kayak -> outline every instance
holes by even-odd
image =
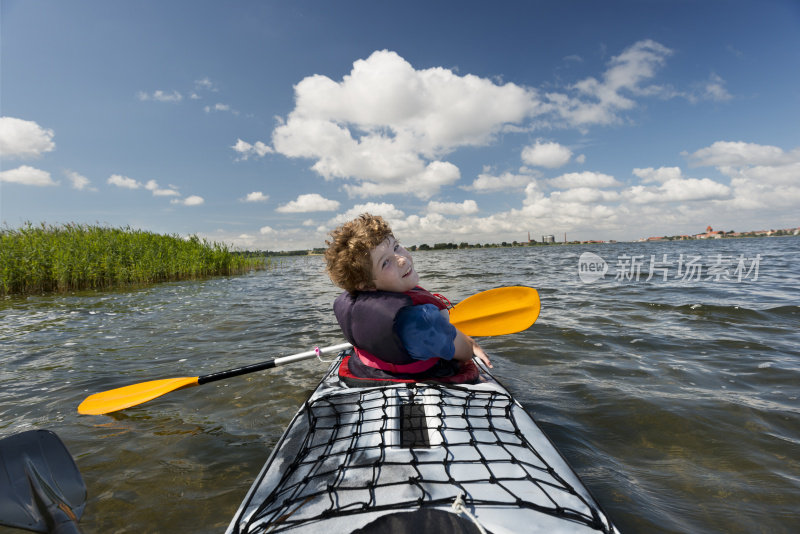
[[[351,351],[340,353],[312,394],[296,414],[245,497],[226,532],[230,534],[292,532],[356,533],[360,534],[414,532],[461,533],[617,533],[616,528],[564,458],[525,410],[478,360],[479,378],[475,384],[450,384],[411,381],[358,384],[339,376],[339,368],[350,355]]]

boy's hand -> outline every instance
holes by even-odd
[[[493,367],[488,356],[482,348],[470,337],[458,330],[454,341],[455,345],[455,350],[454,359],[461,361],[469,361],[475,356],[479,358],[487,367],[491,368]]]
[[[488,368],[494,368],[488,356],[484,350],[470,337],[466,336],[469,341],[473,344],[473,348],[472,346],[474,356],[477,356]]]

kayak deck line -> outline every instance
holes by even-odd
[[[387,514],[431,508],[450,511],[458,498],[476,522],[491,532],[508,532],[527,524],[534,518],[541,522],[542,532],[617,532],[570,467],[526,412],[487,372],[484,384],[470,385],[419,383],[348,389],[338,378],[336,361],[309,400],[302,406],[251,489],[229,529],[230,533],[278,532],[307,528],[323,528],[329,533],[351,531]]]

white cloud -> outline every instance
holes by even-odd
[[[269,198],[269,196],[264,194],[259,191],[248,193],[244,199],[241,200],[244,202],[254,203],[259,202],[266,202]]]
[[[691,201],[723,199],[730,197],[731,192],[730,188],[726,185],[712,180],[708,178],[687,178],[680,180],[669,180],[663,183],[660,188],[668,199],[676,201]]]
[[[588,171],[585,172],[564,174],[558,177],[548,180],[549,184],[554,187],[567,189],[581,187],[589,187],[598,188],[619,186],[623,185],[613,177],[606,174]]]
[[[732,96],[725,87],[725,81],[719,76],[713,73],[712,73],[703,88],[702,97],[706,100],[716,101],[721,102],[731,100]]]
[[[552,198],[561,202],[587,204],[595,204],[601,202],[608,202],[617,201],[620,197],[619,193],[614,191],[606,191],[599,189],[587,187],[576,187],[578,188],[569,189],[565,191],[556,191],[550,194]]]
[[[568,163],[572,156],[572,152],[569,148],[554,142],[544,142],[537,140],[535,144],[524,148],[521,155],[523,162],[527,164],[539,167],[556,168],[560,167]]]
[[[392,182],[385,182],[381,183],[366,181],[357,186],[347,184],[343,187],[349,195],[363,198],[367,197],[378,196],[395,193],[411,193],[421,199],[427,199],[437,193],[442,186],[453,184],[460,178],[460,171],[456,166],[448,162],[433,161],[420,173],[407,176]]]
[[[46,152],[54,151],[55,145],[53,141],[54,133],[52,129],[43,128],[33,121],[29,121],[12,117],[0,117],[0,155],[5,158],[35,158]]]
[[[499,216],[512,225],[516,219],[518,225],[532,223],[539,227],[565,229],[584,227],[592,228],[617,218],[617,210],[600,202],[614,200],[617,196],[612,192],[606,192],[589,188],[578,188],[564,192],[557,191],[548,196],[539,189],[537,184],[533,183],[527,187],[522,209],[509,211]]]
[[[719,171],[730,177],[732,182],[739,183],[744,180],[762,184],[767,187],[789,185],[800,185],[800,157],[797,161],[779,165],[759,165],[735,167],[721,167]]]
[[[265,226],[260,228],[259,233],[262,235],[268,235],[276,233],[274,229],[269,226]]]
[[[734,197],[729,204],[731,210],[767,210],[773,220],[782,210],[787,210],[791,213],[788,218],[793,224],[796,219],[797,208],[800,204],[800,186],[797,182],[797,174],[800,169],[800,165],[794,165],[794,182],[772,183],[759,180],[755,173],[756,169],[741,170],[741,177],[731,179],[731,185],[734,191]],[[774,169],[762,169],[770,177],[774,176]]]
[[[708,147],[700,149],[689,155],[690,162],[695,166],[715,166],[719,167],[765,165],[778,165],[799,160],[797,152],[789,156],[779,147],[742,142],[717,141]]]
[[[140,91],[137,96],[140,101],[146,101],[169,102],[171,103],[180,102],[183,98],[182,94],[175,90],[169,92],[161,90],[155,90],[152,94]]]
[[[786,208],[795,210],[800,203],[800,147],[787,152],[779,147],[742,142],[718,141],[689,155],[689,161],[695,166],[714,166],[722,174],[730,179],[733,197],[728,203],[730,209],[737,210],[767,209],[776,210]]]
[[[239,160],[247,160],[250,156],[262,157],[269,153],[273,153],[275,151],[271,147],[260,141],[258,141],[254,144],[247,143],[241,139],[237,139],[237,143],[231,147],[235,151],[240,154]]]
[[[466,189],[478,192],[488,192],[515,189],[522,189],[534,179],[534,176],[527,174],[515,174],[506,172],[499,176],[493,176],[485,172],[476,178],[471,185],[465,188]]]
[[[192,195],[184,199],[173,199],[170,204],[175,204],[189,206],[196,206],[204,204],[205,201],[204,198],[196,195]]]
[[[672,202],[719,200],[728,199],[732,193],[730,187],[706,178],[699,179],[693,178],[669,179],[657,187],[634,186],[623,193],[627,200],[637,204],[646,204]]]
[[[95,188],[90,187],[90,180],[84,176],[74,171],[66,170],[64,173],[70,181],[72,188],[78,190],[82,190],[87,189],[91,191],[96,191]]]
[[[535,89],[466,74],[462,76],[450,69],[440,67],[417,69],[397,54],[388,50],[378,51],[354,63],[350,73],[337,80],[319,74],[304,78],[295,87],[295,107],[271,134],[274,151],[287,157],[313,160],[312,169],[326,180],[345,180],[344,189],[352,197],[372,197],[390,194],[412,194],[423,200],[433,198],[443,187],[457,183],[462,172],[445,157],[458,148],[492,144],[499,133],[528,131],[545,126],[571,126],[585,130],[588,126],[618,123],[624,113],[636,107],[638,99],[649,97],[672,98],[679,95],[671,88],[653,82],[658,71],[672,53],[670,49],[652,40],[643,40],[635,43],[610,60],[603,76],[586,78],[568,87],[565,92],[553,91],[543,95]],[[526,165],[556,169],[572,160],[573,155],[570,149],[557,143],[538,141],[521,154]],[[506,175],[499,180],[485,173],[470,186],[474,190],[498,190],[507,187],[524,187],[523,179]],[[712,76],[708,91],[713,92],[723,81]],[[250,154],[246,145],[240,145],[240,154]],[[586,156],[578,155],[574,160],[583,165]]]
[[[560,93],[547,93],[546,98],[560,116],[573,126],[585,126],[597,124],[609,124],[617,122],[619,112],[629,110],[635,107],[636,103],[630,96],[649,96],[668,95],[669,91],[665,88],[655,85],[644,85],[648,80],[654,77],[657,69],[661,67],[672,53],[670,49],[652,40],[642,40],[626,49],[619,55],[612,58],[601,80],[591,77],[574,84],[571,88],[578,96],[571,96]]]
[[[444,202],[430,201],[427,206],[427,211],[430,213],[437,213],[447,215],[467,215],[479,212],[477,203],[473,200],[465,200],[461,203],[451,202]]]
[[[687,90],[682,90],[663,88],[659,96],[666,98],[679,97],[684,98],[690,103],[695,104],[705,101],[720,102],[724,102],[734,99],[726,87],[726,81],[721,77],[715,73],[711,73],[707,80],[691,83]]]
[[[149,180],[145,185],[146,189],[152,192],[153,196],[180,196],[179,192],[172,186],[168,189],[164,189],[160,188],[155,180]]]
[[[682,179],[682,170],[678,167],[663,167],[656,169],[651,167],[647,168],[633,168],[633,174],[641,179],[643,183],[664,183],[668,181]]]
[[[277,208],[276,211],[283,213],[301,213],[323,211],[332,211],[338,209],[340,204],[338,201],[326,199],[317,193],[299,195],[297,199]]]
[[[800,184],[797,179],[800,168],[800,149],[775,151],[758,145],[745,144],[743,148],[758,163],[716,167],[724,177],[720,179],[687,177],[679,167],[653,167],[632,169],[631,185],[625,185],[602,173],[592,172],[561,176],[563,189],[552,190],[548,181],[530,178],[522,195],[515,195],[517,206],[484,216],[475,213],[462,217],[427,210],[408,214],[389,203],[362,203],[316,227],[313,220],[261,236],[247,246],[265,248],[301,248],[318,246],[332,228],[365,212],[381,215],[388,220],[397,238],[403,243],[416,244],[446,241],[478,243],[525,240],[528,234],[537,239],[544,234],[554,234],[560,241],[566,232],[568,239],[626,239],[658,235],[689,234],[701,231],[709,224],[719,228],[743,230],[761,228],[766,207],[771,219],[788,220],[787,226],[796,223],[796,209],[800,202]],[[718,163],[742,162],[742,153],[730,154],[730,147],[716,144],[696,152],[701,156],[728,154],[726,158],[713,160]],[[469,208],[470,203],[430,203],[432,208],[455,213],[457,205]]]
[[[134,190],[143,188],[149,191],[156,197],[178,197],[180,194],[175,185],[169,185],[167,189],[160,187],[156,180],[150,180],[144,184],[141,182],[125,176],[115,174],[108,178],[107,183],[122,188]],[[185,198],[175,198],[170,201],[171,204],[179,205],[192,206],[202,205],[205,201],[202,197],[196,195],[192,195]]]
[[[57,186],[58,182],[53,181],[49,172],[34,168],[29,166],[24,165],[17,168],[0,172],[0,182],[15,183],[23,185],[38,186]]]
[[[194,81],[194,86],[196,90],[202,90],[214,92],[218,92],[218,89],[214,83],[207,77]]]
[[[381,216],[389,220],[400,220],[405,218],[405,213],[397,208],[393,204],[387,203],[381,203],[370,202],[362,204],[357,204],[342,214],[337,215],[330,223],[332,227],[354,219],[364,213],[368,213]]]
[[[535,91],[509,83],[499,86],[490,80],[471,75],[459,76],[450,70],[442,68],[416,70],[395,52],[376,51],[366,59],[355,62],[351,73],[338,82],[321,75],[306,77],[295,86],[296,106],[285,121],[273,131],[273,145],[276,151],[288,157],[317,160],[312,169],[326,179],[353,179],[363,185],[348,185],[348,193],[358,196],[377,195],[392,193],[412,193],[421,198],[429,198],[443,185],[453,183],[461,175],[456,166],[439,158],[458,147],[487,144],[505,124],[519,122],[540,112]]]
[[[141,182],[131,178],[120,175],[115,174],[108,178],[107,183],[118,187],[130,189],[138,189],[142,187]]]
[[[231,111],[230,105],[222,103],[217,103],[213,106],[205,106],[203,110],[207,113],[221,111]]]

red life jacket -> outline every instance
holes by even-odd
[[[403,378],[411,375],[400,375],[400,377],[376,369],[360,366],[361,361],[353,353],[345,354],[338,370],[339,377],[350,387],[365,387],[380,386],[390,383],[408,383],[429,382],[459,384],[468,383],[476,383],[480,378],[480,370],[474,361],[461,362],[449,361],[441,361],[445,364],[449,364],[451,374],[441,375],[435,372],[412,378]],[[353,372],[360,367],[360,372]]]
[[[395,318],[400,309],[410,305],[435,304],[440,310],[448,308],[440,298],[418,286],[407,292],[403,293],[380,291],[364,291],[353,294],[344,291],[334,302],[334,312],[346,339],[354,346],[356,355],[365,366],[392,373],[405,374],[413,374],[422,373],[432,368],[438,363],[439,359],[416,360],[406,350],[394,329]]]

